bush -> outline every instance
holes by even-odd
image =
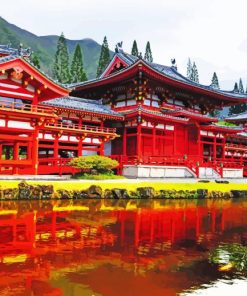
[[[113,159],[103,156],[94,155],[92,156],[85,156],[77,157],[71,160],[68,165],[85,172],[86,171],[91,171],[91,173],[94,169],[97,173],[107,173],[111,172],[111,170],[115,168],[120,164],[115,160],[111,160]]]

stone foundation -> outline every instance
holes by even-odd
[[[186,167],[164,166],[160,166],[140,165],[124,165],[123,170],[123,174],[125,177],[132,178],[192,178],[196,177],[192,171],[191,171]]]
[[[224,168],[223,171],[223,178],[233,178],[237,179],[239,178],[243,178],[243,169],[238,169]]]
[[[194,178],[198,177],[187,167],[163,166],[138,165],[124,165],[123,170],[123,176],[130,178]],[[211,168],[206,168],[200,167],[199,170],[199,178],[208,179],[218,179],[222,177],[213,169]],[[223,178],[243,178],[243,169],[239,169],[223,168]]]

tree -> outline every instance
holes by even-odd
[[[109,64],[110,60],[110,53],[107,38],[105,35],[101,49],[100,57],[99,59],[97,71],[97,77],[99,77],[103,72],[108,64]]]
[[[191,79],[192,77],[192,64],[190,58],[188,59],[187,68],[187,78]]]
[[[138,57],[139,53],[137,43],[135,39],[132,46],[131,54]]]
[[[236,82],[235,81],[233,92],[237,92],[238,94],[239,90],[238,83]]]
[[[230,107],[229,111],[229,115],[239,114],[244,112],[247,111],[247,104],[245,103],[239,103],[241,104],[237,104]]]
[[[242,84],[242,80],[240,77],[239,84],[239,93],[244,93],[243,82]]]
[[[211,85],[210,86],[215,89],[220,89],[219,84],[218,78],[216,72],[214,72],[213,75],[211,82]]]
[[[149,40],[146,45],[145,53],[144,58],[145,60],[152,63],[153,61],[152,53],[151,48]]]
[[[73,59],[71,65],[71,82],[74,83],[83,81],[87,80],[87,77],[83,67],[83,60],[81,46],[78,44],[77,44],[74,52]]]
[[[54,78],[58,80],[58,82],[63,83],[70,83],[71,81],[70,73],[69,68],[69,58],[67,46],[67,43],[63,33],[62,33],[58,40],[57,46],[57,50],[55,56],[55,60],[54,67],[53,72],[54,70]]]
[[[110,158],[104,156],[94,155],[92,156],[82,156],[74,158],[70,161],[68,165],[78,169],[85,170],[95,170],[99,173],[103,173],[112,172],[110,171],[115,168],[120,164],[115,160],[113,160]]]
[[[196,64],[195,63],[194,61],[193,64],[192,69],[191,80],[197,83],[199,83],[199,76]]]
[[[32,64],[37,68],[40,69],[40,61],[38,55],[35,53],[34,53],[31,59]]]

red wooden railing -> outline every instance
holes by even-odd
[[[58,129],[65,129],[82,130],[88,132],[98,133],[111,134],[115,134],[116,132],[116,128],[100,127],[96,126],[84,125],[73,124],[61,123],[50,123],[45,125],[46,127]]]
[[[247,153],[247,146],[239,144],[230,144],[226,143],[225,149],[228,150],[233,150],[245,152]]]
[[[21,102],[12,102],[1,100],[0,101],[0,110],[10,111],[15,112],[36,113],[54,115],[54,109],[50,107],[46,106],[34,105],[29,104],[25,104]]]
[[[43,159],[39,159],[39,163],[38,172],[40,174],[59,174],[60,176],[63,174],[74,174],[80,170],[78,170],[68,165],[71,159],[69,158],[45,158]]]

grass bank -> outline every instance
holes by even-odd
[[[211,191],[215,191],[228,192],[231,190],[247,190],[247,183],[236,183],[222,184],[216,183],[212,181],[208,183],[173,183],[159,182],[131,180],[125,180],[114,180],[98,181],[92,180],[80,181],[76,180],[70,181],[27,181],[28,184],[32,185],[53,185],[55,191],[60,189],[67,190],[84,190],[88,189],[92,185],[96,185],[100,186],[103,190],[117,188],[125,189],[129,191],[135,191],[139,187],[153,187],[156,191],[163,190],[189,190],[206,189],[210,192]],[[11,181],[6,180],[0,181],[0,185],[2,189],[13,188],[17,188],[21,180]]]

